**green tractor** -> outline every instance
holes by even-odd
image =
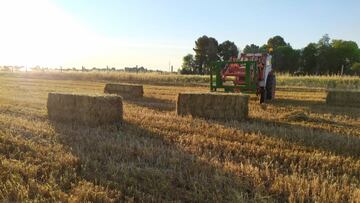
[[[256,95],[260,95],[260,104],[267,100],[271,100],[275,98],[276,79],[272,69],[271,61],[272,57],[270,54],[254,53],[256,54],[241,54],[239,58],[232,58],[228,61],[221,61],[213,63],[210,69],[210,91],[214,92],[215,91],[233,92],[252,93],[256,93]]]

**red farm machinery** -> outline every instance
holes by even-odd
[[[260,95],[260,104],[267,100],[271,100],[275,98],[276,79],[274,74],[272,70],[272,66],[271,62],[272,56],[269,54],[255,53],[253,54],[241,54],[239,58],[234,57],[227,61],[220,61],[213,63],[210,69],[210,90],[213,91],[236,92],[249,93],[256,93],[256,95]]]

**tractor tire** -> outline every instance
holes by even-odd
[[[260,89],[260,104],[264,103],[266,98],[266,88],[262,87]]]
[[[266,100],[270,100],[275,99],[276,80],[276,78],[274,74],[270,73],[267,78],[266,86],[265,90],[266,88]]]

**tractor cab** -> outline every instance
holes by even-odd
[[[271,54],[256,53],[254,54],[241,54],[239,58],[234,57],[227,61],[220,61],[216,62],[211,66],[210,71],[210,90],[215,91],[234,92],[251,93],[255,93],[260,96],[260,103],[262,103],[266,100],[270,100],[274,98],[275,94],[275,76],[272,71],[271,58]]]

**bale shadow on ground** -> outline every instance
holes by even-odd
[[[79,157],[81,165],[79,173],[81,178],[96,184],[118,190],[124,195],[120,201],[125,201],[127,197],[136,197],[132,199],[136,202],[172,201],[177,200],[188,202],[221,202],[244,201],[246,202],[260,196],[255,194],[255,191],[249,180],[244,177],[239,177],[231,173],[209,164],[206,160],[202,160],[168,141],[161,135],[149,131],[129,122],[124,121],[121,125],[114,125],[95,128],[53,122],[52,125],[60,142],[70,150],[75,156]]]
[[[302,146],[311,148],[316,150],[320,149],[331,153],[339,155],[356,157],[360,157],[360,139],[359,137],[344,135],[327,131],[323,129],[314,128],[310,127],[306,127],[299,125],[291,123],[287,123],[279,121],[271,121],[263,119],[257,118],[251,118],[241,121],[226,122],[218,121],[214,121],[218,124],[222,125],[226,127],[230,127],[251,133],[252,132],[260,133],[268,137],[279,139],[296,144]]]
[[[127,98],[123,101],[143,107],[149,108],[154,110],[163,111],[175,111],[176,107],[176,103],[174,101],[163,99],[161,99],[153,97],[144,96],[141,98]]]
[[[293,99],[276,98],[276,99],[270,102],[269,103],[269,104],[280,107],[286,107],[291,106],[305,108],[309,109],[312,112],[322,114],[328,114],[344,116],[349,116],[355,118],[359,118],[360,116],[360,108],[352,107],[339,106],[329,105],[324,101],[299,100]]]

